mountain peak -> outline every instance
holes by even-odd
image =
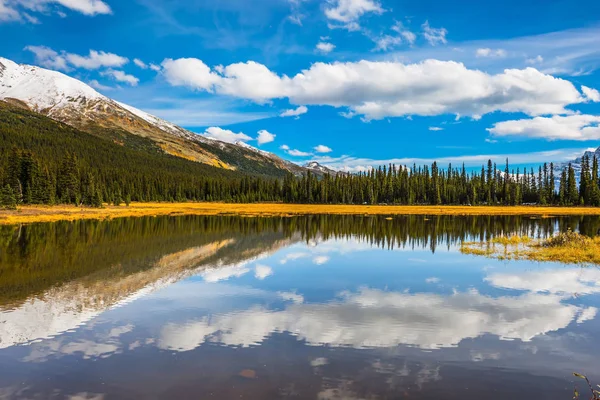
[[[31,110],[89,133],[106,133],[109,140],[116,140],[110,135],[116,132],[123,132],[149,139],[162,151],[173,156],[222,168],[236,170],[247,173],[275,176],[281,176],[289,172],[299,176],[307,171],[302,167],[242,142],[234,144],[206,138],[136,108],[109,98],[101,94],[85,83],[62,73],[35,66],[20,64],[0,56],[0,99],[12,103],[18,102]]]

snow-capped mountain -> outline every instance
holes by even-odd
[[[581,156],[569,162],[555,164],[554,169],[555,181],[555,185],[557,189],[559,186],[560,179],[563,169],[567,168],[570,163],[575,172],[575,177],[578,184],[579,182],[583,159],[587,155],[590,160],[591,165],[594,155],[600,161],[600,146],[594,151],[587,151]]]
[[[0,100],[26,107],[31,110],[84,131],[97,134],[108,130],[128,133],[150,139],[164,152],[182,158],[222,168],[276,176],[291,172],[297,175],[306,172],[302,167],[246,144],[234,144],[211,140],[126,104],[120,103],[101,94],[83,82],[59,72],[28,65],[21,65],[0,56]]]
[[[316,174],[321,175],[330,174],[328,175],[334,176],[341,173],[332,169],[322,165],[315,161],[312,161],[305,164],[304,163],[304,168],[305,168]]]

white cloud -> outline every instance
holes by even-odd
[[[287,150],[287,153],[292,156],[299,157],[307,157],[312,155],[311,153],[305,152],[295,149],[289,149],[291,150]]]
[[[330,28],[343,28],[352,31],[360,30],[359,20],[364,14],[373,13],[379,15],[385,11],[377,0],[327,0],[328,5],[325,9],[325,14],[328,19],[334,21],[334,23],[329,25]]]
[[[103,0],[0,0],[0,22],[5,22],[16,21],[27,22],[36,24],[40,22],[38,18],[29,13],[40,13],[47,14],[53,11],[50,5],[59,5],[88,16],[94,16],[100,14],[112,14],[111,8]],[[55,12],[60,15],[65,15],[62,11]]]
[[[17,10],[11,6],[10,2],[4,0],[0,0],[0,22],[20,21],[22,17],[18,10]]]
[[[525,119],[505,121],[496,123],[493,127],[488,129],[491,134],[498,137],[509,136],[515,136],[537,138],[545,139],[550,141],[557,140],[578,140],[583,141],[600,139],[600,116],[576,114],[576,115],[544,117],[537,117],[530,119]]]
[[[211,92],[214,85],[220,82],[223,79],[216,73],[211,71],[211,69],[199,59],[191,58],[176,59],[178,60],[166,59],[161,64],[163,72],[168,82],[175,86],[185,86],[200,90]]]
[[[208,138],[230,143],[234,143],[239,141],[246,142],[252,140],[251,137],[241,132],[240,133],[236,133],[230,130],[223,129],[219,127],[208,127],[202,135]]]
[[[69,71],[70,68],[64,55],[61,55],[52,49],[44,46],[26,46],[24,49],[33,53],[38,64],[44,67],[56,70]]]
[[[581,86],[582,91],[584,95],[589,101],[596,102],[600,102],[600,93],[598,90],[584,86]]]
[[[430,26],[428,20],[422,25],[423,33],[424,37],[430,45],[435,46],[438,44],[446,44],[447,42],[446,36],[448,32],[445,28],[433,28]]]
[[[366,120],[415,115],[429,116],[447,114],[456,114],[477,117],[496,111],[525,113],[529,115],[556,114],[570,113],[565,106],[589,101],[571,82],[545,74],[533,68],[517,69],[508,69],[496,75],[491,75],[478,70],[468,69],[464,64],[450,61],[427,60],[417,64],[406,64],[399,62],[376,62],[366,61],[339,63],[316,63],[292,77],[276,74],[263,65],[255,62],[239,63],[223,67],[222,73],[213,70],[197,59],[164,60],[163,72],[168,82],[176,86],[186,86],[194,89],[252,100],[258,103],[264,103],[276,99],[288,98],[291,103],[306,105],[326,105],[336,107],[348,107],[352,113],[363,115]]]
[[[416,34],[415,34],[406,28],[404,26],[401,22],[397,21],[392,28],[392,30],[399,34],[408,44],[413,45],[416,40]]]
[[[137,58],[136,57],[133,61],[135,65],[139,67],[139,68],[146,69],[148,68],[148,65],[141,60]]]
[[[75,67],[87,69],[98,69],[102,67],[120,67],[130,62],[127,58],[115,54],[102,51],[90,50],[89,55],[85,56],[69,53],[65,53],[64,56],[71,65]]]
[[[313,367],[318,367],[326,365],[329,363],[328,359],[324,357],[320,357],[312,360],[311,359],[310,365]]]
[[[111,8],[102,0],[33,0],[33,2],[38,3],[56,3],[61,5],[67,8],[81,13],[85,15],[91,16],[99,14],[111,14],[112,12]]]
[[[276,135],[271,133],[266,130],[261,130],[258,132],[257,141],[259,145],[260,145],[272,142],[275,140]]]
[[[373,51],[387,51],[391,49],[396,47],[402,43],[402,37],[398,36],[386,35],[382,35],[384,36],[379,37],[374,40],[376,45]]]
[[[258,306],[242,311],[212,316],[182,324],[168,324],[162,329],[158,343],[159,348],[180,351],[189,351],[206,342],[217,342],[227,345],[244,347],[259,344],[275,332],[288,332],[311,345],[348,346],[355,348],[394,347],[401,344],[426,349],[437,349],[457,346],[461,341],[486,334],[495,335],[501,339],[529,341],[535,337],[564,328],[573,322],[589,320],[595,315],[596,310],[591,307],[580,307],[562,302],[562,296],[539,294],[528,294],[512,297],[488,297],[473,291],[446,296],[422,293],[416,294],[389,292],[372,289],[363,289],[356,293],[343,292],[337,300],[322,304],[309,303],[291,304],[282,310],[271,310]]]
[[[507,53],[506,50],[502,49],[494,49],[496,50],[489,48],[478,48],[476,51],[476,56],[479,57],[506,57]]]
[[[135,86],[139,83],[139,79],[136,77],[119,70],[108,69],[108,70],[101,72],[100,75],[110,77],[115,80],[121,82],[127,83],[131,86]]]
[[[318,145],[313,148],[317,153],[328,153],[332,152],[332,149],[330,147],[323,145]]]
[[[286,151],[291,149],[290,148],[289,146],[284,144],[285,145],[281,145],[280,148],[281,149]]]
[[[566,295],[586,295],[600,293],[600,270],[593,268],[571,268],[567,269],[556,269],[537,271],[531,271],[515,273],[498,273],[489,275],[484,280],[497,287],[518,290],[524,290],[539,293],[548,293]]]
[[[244,275],[250,271],[250,269],[246,267],[245,263],[240,264],[228,266],[220,266],[213,268],[207,269],[200,274],[205,281],[211,283],[227,280],[231,278],[240,277]]]
[[[303,258],[309,257],[311,255],[308,253],[300,252],[296,252],[294,253],[286,254],[280,261],[281,264],[286,264],[290,261],[294,261]]]
[[[432,126],[428,128],[430,132],[431,131],[443,131],[444,129],[444,128]]]
[[[440,281],[440,279],[436,277],[430,277],[425,280],[426,283],[439,283]]]
[[[83,56],[62,51],[60,53],[50,48],[43,46],[26,46],[25,50],[32,52],[35,56],[36,62],[42,66],[57,70],[69,71],[71,67],[89,69],[98,69],[103,67],[110,68],[121,67],[129,62],[127,58],[115,54],[102,51],[91,50],[87,56]]]
[[[316,45],[316,49],[323,53],[327,54],[334,50],[336,46],[334,44],[326,42],[320,42]]]
[[[313,258],[313,263],[317,265],[322,265],[327,263],[330,259],[330,257],[325,255],[321,255]]]
[[[274,273],[271,267],[263,265],[257,265],[255,268],[255,277],[260,280],[263,280]]]
[[[299,116],[304,114],[308,112],[308,108],[305,106],[299,106],[298,108],[294,109],[290,109],[283,111],[280,115],[280,117],[294,117],[298,118]]]
[[[150,63],[152,64],[149,64],[149,68],[154,71],[157,72],[161,71],[161,66],[154,64]]]

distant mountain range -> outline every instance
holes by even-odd
[[[569,164],[573,167],[577,183],[579,184],[581,169],[583,158],[587,155],[590,160],[590,165],[592,161],[594,156],[600,161],[600,146],[594,151],[587,151],[579,157],[569,162],[559,163],[554,166],[555,183],[557,190],[559,186],[560,179],[563,169],[567,168]]]
[[[283,159],[273,154],[253,147],[243,142],[233,144],[210,139],[194,133],[150,114],[102,95],[85,83],[56,71],[28,65],[20,65],[10,60],[0,57],[0,99],[15,106],[23,107],[35,112],[72,126],[79,130],[119,142],[115,137],[110,136],[110,132],[121,131],[149,139],[165,153],[188,160],[220,168],[258,175],[281,176],[290,173],[301,175],[310,171],[319,175],[336,172],[316,163],[310,163],[304,167]]]

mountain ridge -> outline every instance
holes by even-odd
[[[174,156],[224,169],[235,170],[246,173],[279,177],[291,173],[297,176],[307,173],[307,169],[273,154],[245,145],[235,144],[209,139],[129,105],[119,102],[101,94],[86,84],[60,72],[29,65],[18,64],[8,59],[0,57],[0,99],[19,106],[25,106],[35,112],[75,127],[81,130],[101,136],[107,135],[107,131],[123,131],[149,139],[162,151]]]

